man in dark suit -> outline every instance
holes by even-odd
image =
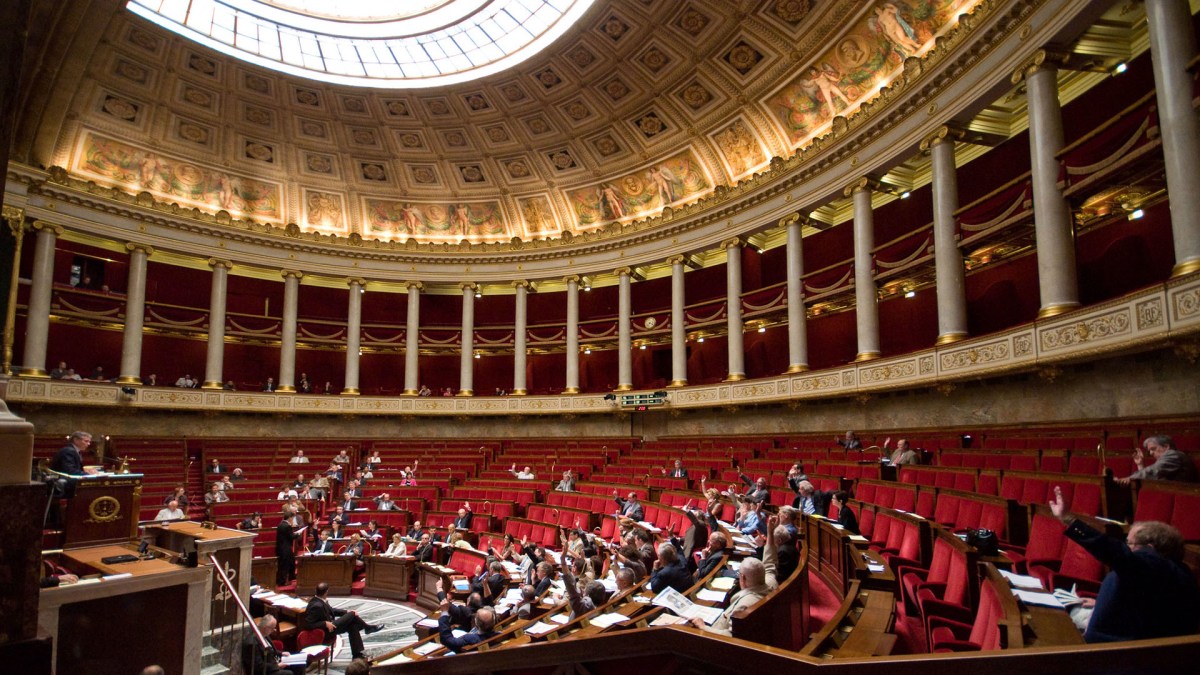
[[[294,514],[290,507],[285,507],[282,520],[276,529],[276,539],[275,543],[277,562],[277,573],[276,586],[286,585],[294,575],[295,569],[295,561],[293,545],[297,535],[291,521]]]
[[[457,516],[453,523],[453,528],[464,530],[469,530],[473,519],[473,512],[468,502],[464,502],[463,507],[458,510]]]
[[[654,564],[650,582],[650,589],[656,594],[669,587],[683,594],[692,584],[692,577],[674,545],[665,541],[658,546],[658,558]]]
[[[261,633],[268,643],[267,647],[262,646],[257,637],[252,631],[246,633],[241,644],[241,659],[243,667],[243,673],[247,675],[277,675],[288,674],[303,675],[307,665],[299,665],[284,667],[280,664],[280,654],[272,644],[271,637],[276,632],[277,622],[274,616],[266,615],[258,620],[258,626]]]
[[[345,511],[352,511],[356,509],[357,504],[354,500],[352,495],[348,492],[344,492],[342,501],[338,505],[344,508]]]
[[[705,577],[715,569],[721,567],[728,561],[727,552],[728,543],[725,534],[718,531],[710,534],[703,558],[700,562],[693,578],[693,583],[697,582]]]
[[[338,633],[347,633],[351,647],[352,658],[363,658],[365,654],[361,633],[371,634],[383,629],[382,625],[374,626],[367,624],[356,612],[333,608],[326,599],[329,588],[327,583],[321,582],[316,587],[314,596],[310,600],[301,621],[304,630],[323,629],[330,635]]]
[[[95,473],[95,470],[88,470],[84,468],[82,454],[90,445],[93,437],[87,432],[77,431],[72,433],[67,444],[57,452],[50,465],[51,470],[61,473],[71,475],[81,475]]]
[[[321,531],[318,541],[313,544],[312,554],[332,554],[336,552],[334,543],[330,538],[330,530],[327,528]]]
[[[417,547],[413,552],[413,555],[418,562],[432,562],[434,555],[434,546],[429,534],[423,533]]]
[[[674,460],[674,467],[669,471],[664,469],[664,474],[672,478],[688,478],[688,473],[687,469],[683,467],[681,460]]]
[[[493,608],[484,606],[475,613],[473,629],[461,637],[454,637],[451,622],[451,616],[447,613],[443,613],[439,619],[439,630],[440,640],[443,646],[452,651],[457,653],[467,646],[479,643],[495,635],[494,629],[495,621],[495,614]]]
[[[640,522],[644,520],[644,510],[637,497],[636,493],[632,491],[628,493],[627,498],[622,499],[614,489],[613,493],[614,499],[618,506],[618,515],[629,518],[635,521]]]

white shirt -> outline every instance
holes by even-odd
[[[181,520],[186,518],[184,511],[178,508],[173,511],[166,507],[163,507],[155,516],[154,520],[158,521],[171,520]]]
[[[402,542],[398,543],[392,543],[383,555],[385,557],[398,557],[407,555],[407,546]]]
[[[298,456],[293,456],[289,461],[289,463],[309,463],[310,461],[308,457]]]

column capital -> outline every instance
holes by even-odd
[[[419,291],[424,289],[423,282],[419,281],[406,281],[404,283],[406,290],[410,290],[415,289]]]
[[[294,277],[298,280],[303,278],[304,273],[296,270],[285,269],[281,271],[281,276],[286,279],[290,277]]]
[[[563,282],[569,284],[573,282],[577,284],[580,283],[581,279],[580,275],[569,275],[564,277],[563,278]]]
[[[56,237],[62,235],[65,231],[64,227],[56,224],[41,220],[35,220],[30,226],[32,230],[37,231],[47,230],[53,233]]]
[[[727,249],[736,247],[740,247],[744,245],[744,243],[740,237],[733,237],[725,239],[721,242],[720,247],[723,249]]]
[[[229,260],[213,258],[208,258],[207,263],[210,267],[219,268],[232,269],[233,263]]]
[[[632,276],[632,270],[630,266],[626,266],[615,269],[613,273],[618,276]]]
[[[478,285],[474,282],[460,282],[459,285],[460,290],[466,291],[469,290],[474,291],[478,289]]]
[[[19,227],[23,223],[25,215],[25,209],[8,205],[3,205],[0,211],[0,215],[3,219],[11,222],[15,221]]]
[[[782,227],[787,227],[797,223],[801,225],[807,224],[810,220],[808,216],[799,212],[796,212],[780,219],[777,224]]]
[[[665,262],[673,266],[678,265],[683,265],[685,260],[685,256],[681,255],[675,255],[667,258]]]
[[[131,253],[138,251],[142,251],[148,256],[153,255],[154,251],[153,247],[149,245],[133,242],[129,242],[124,245],[126,250]]]
[[[1011,83],[1015,85],[1042,70],[1055,70],[1061,65],[1067,64],[1069,60],[1069,54],[1047,49],[1039,49],[1032,54],[1019,66],[1013,72],[1010,79]]]
[[[952,143],[961,141],[967,136],[964,130],[948,125],[942,125],[928,135],[920,142],[919,149],[924,152],[935,146],[939,145],[944,142]]]
[[[352,277],[347,279],[348,286],[352,286],[357,285],[364,288],[367,283],[366,279],[356,277]]]
[[[868,176],[864,176],[845,188],[844,187],[843,193],[845,197],[850,197],[859,192],[865,191],[876,190],[880,187],[879,181]]]
[[[514,289],[519,288],[524,288],[528,290],[532,289],[533,286],[530,281],[523,279],[519,280],[514,280],[510,283]]]

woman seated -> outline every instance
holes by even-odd
[[[503,543],[498,550],[495,546],[490,548],[490,553],[497,559],[501,561],[510,561],[515,562],[520,556],[521,550],[514,537],[511,533],[504,535]]]
[[[391,543],[387,549],[382,555],[385,557],[399,557],[407,555],[407,547],[400,533],[392,534]]]
[[[375,519],[371,519],[368,523],[367,528],[360,530],[361,537],[368,541],[372,546],[377,547],[382,545],[384,534],[379,528],[378,523]]]

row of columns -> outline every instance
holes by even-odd
[[[1145,0],[1171,211],[1177,276],[1200,270],[1200,127],[1192,105],[1188,62],[1196,47],[1186,0]],[[1079,307],[1071,209],[1059,186],[1057,153],[1064,145],[1054,54],[1039,50],[1013,76],[1013,82],[1026,84],[1041,318],[1052,316]],[[963,259],[958,248],[954,213],[958,206],[954,151],[962,133],[945,125],[926,138],[919,147],[931,155],[939,346],[961,340],[968,335]],[[873,265],[874,233],[872,195],[879,185],[866,176],[844,190],[853,201],[854,279],[856,304],[857,362],[880,357],[879,323]],[[22,375],[46,377],[46,340],[48,335],[55,243],[64,230],[59,226],[35,220],[36,241]],[[786,228],[787,298],[789,374],[808,369],[806,323],[801,280],[804,274],[801,229],[805,221],[798,213],[779,221]],[[154,249],[130,242],[129,286],[119,382],[139,383],[147,260]],[[741,239],[730,238],[720,244],[726,253],[727,287],[728,381],[745,379],[741,298]],[[205,388],[219,388],[223,380],[223,348],[229,260],[209,260],[213,270]],[[672,388],[687,385],[684,256],[669,257],[671,268]],[[295,359],[298,293],[302,272],[286,269],[278,392],[295,391]],[[631,267],[615,269],[619,286],[617,391],[632,390]],[[358,395],[363,279],[349,279],[345,395]],[[566,394],[579,392],[579,276],[566,276]],[[475,283],[460,283],[463,298],[460,396],[473,395]],[[418,392],[420,282],[409,282],[404,395]],[[512,394],[526,394],[526,337],[528,280],[515,281],[515,352]]]

